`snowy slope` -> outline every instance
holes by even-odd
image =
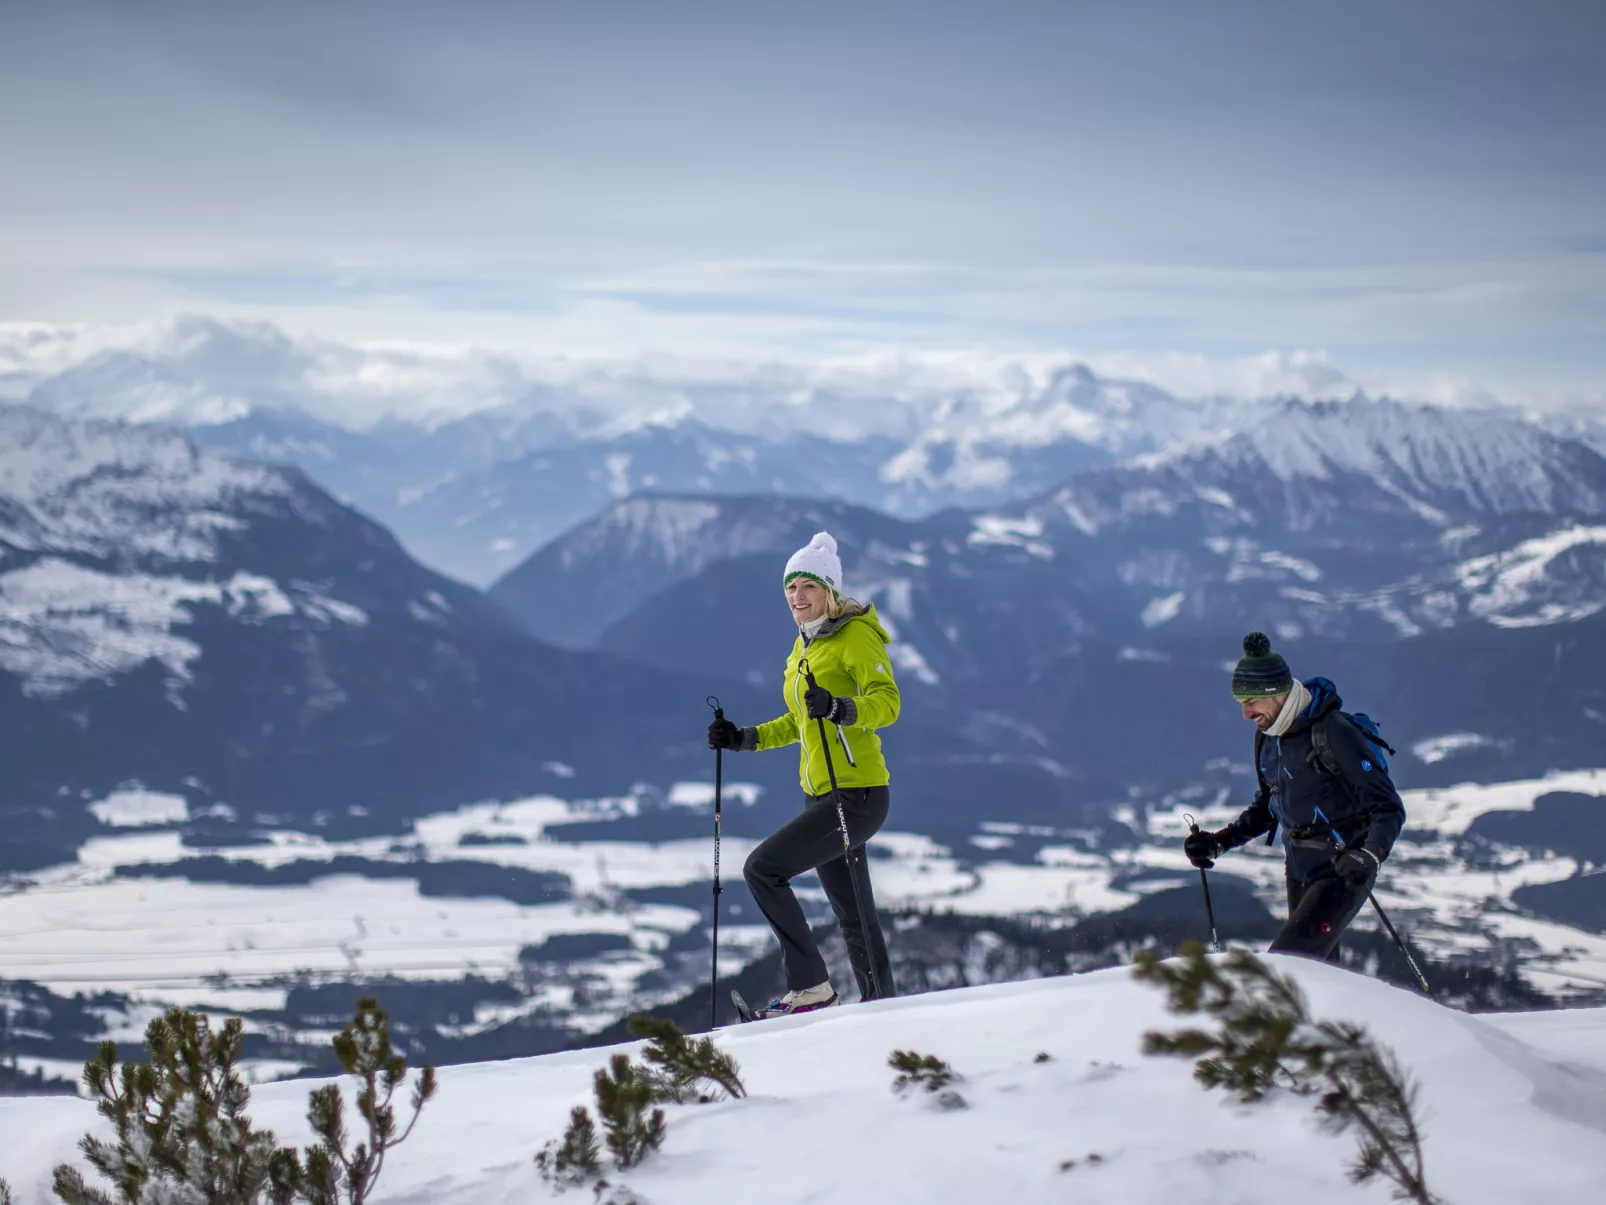
[[[1086,1200],[1135,1205],[1284,1205],[1291,1200],[1326,1205],[1387,1201],[1387,1186],[1352,1187],[1344,1174],[1352,1143],[1317,1132],[1308,1100],[1279,1095],[1253,1110],[1198,1088],[1185,1061],[1145,1058],[1138,1049],[1143,1030],[1172,1025],[1156,992],[1117,970],[1060,979],[945,992],[725,1032],[719,1040],[738,1060],[751,1095],[747,1100],[670,1107],[665,1148],[638,1169],[613,1177],[646,1205],[702,1205],[715,1200],[945,1202]],[[1606,1175],[1606,1011],[1469,1018],[1371,981],[1324,966],[1277,960],[1304,985],[1317,1015],[1364,1021],[1397,1052],[1421,1086],[1427,1180],[1449,1205],[1562,1204],[1592,1199]],[[395,1205],[517,1205],[554,1198],[531,1166],[535,1150],[562,1130],[570,1106],[585,1101],[602,1051],[444,1069],[439,1093],[410,1141],[391,1155],[377,1200]],[[44,1205],[51,1164],[75,1157],[74,1141],[96,1121],[87,1101],[0,1101],[4,1166],[25,1205]],[[895,1098],[885,1058],[896,1047],[937,1054],[962,1074],[967,1109],[941,1113],[923,1100]],[[306,1081],[257,1088],[252,1116],[287,1140],[305,1140]]]

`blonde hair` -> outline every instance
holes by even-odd
[[[826,614],[832,619],[838,619],[855,616],[865,613],[866,609],[865,605],[850,597],[832,591],[827,604]]]

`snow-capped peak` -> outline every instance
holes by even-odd
[[[1349,475],[1367,477],[1389,492],[1407,491],[1415,499],[1452,498],[1475,512],[1501,514],[1524,512],[1606,514],[1606,460],[1582,443],[1562,438],[1505,413],[1447,409],[1358,396],[1348,402],[1307,403],[1290,399],[1231,433],[1131,461],[1135,468],[1181,467],[1207,459],[1228,462],[1236,473],[1268,475],[1281,482],[1322,481]]]

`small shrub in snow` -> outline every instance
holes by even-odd
[[[85,1158],[112,1186],[109,1192],[88,1186],[79,1170],[65,1163],[54,1169],[53,1192],[67,1205],[162,1205],[180,1202],[202,1205],[254,1205],[265,1187],[274,1150],[273,1132],[255,1130],[245,1112],[250,1091],[237,1070],[243,1044],[243,1023],[233,1017],[214,1033],[206,1015],[176,1008],[151,1021],[144,1040],[151,1061],[144,1064],[120,1064],[115,1043],[103,1042],[96,1057],[86,1062],[83,1079],[92,1096],[99,1097],[98,1113],[112,1124],[112,1142],[87,1134],[79,1144]]]
[[[1042,1064],[1052,1061],[1052,1056],[1046,1052],[1039,1052],[1032,1061],[1036,1064]]]
[[[707,1084],[734,1098],[745,1097],[745,1091],[736,1062],[707,1036],[693,1042],[672,1021],[638,1013],[628,1021],[629,1032],[651,1040],[642,1057],[652,1068],[656,1099],[677,1103],[708,1099]]]
[[[559,1188],[576,1187],[601,1173],[600,1148],[596,1128],[588,1109],[577,1105],[571,1112],[570,1122],[561,1142],[548,1143],[535,1158],[543,1178]]]
[[[638,1165],[648,1154],[661,1146],[666,1132],[665,1116],[662,1108],[653,1108],[657,1097],[652,1074],[646,1069],[633,1065],[625,1054],[615,1054],[611,1059],[609,1068],[596,1072],[594,1083],[598,1111],[606,1131],[606,1144],[617,1166],[622,1170]]]
[[[914,1052],[898,1050],[889,1055],[888,1065],[899,1072],[893,1083],[893,1090],[899,1093],[918,1087],[935,1094],[953,1081],[955,1076],[948,1064],[934,1056],[918,1054]]]
[[[1080,1161],[1073,1159],[1064,1160],[1059,1165],[1059,1171],[1063,1173],[1073,1170],[1081,1163],[1090,1166],[1098,1166],[1104,1162],[1104,1157],[1100,1154],[1095,1152],[1087,1155]]]
[[[4,1179],[0,1177],[0,1205],[12,1205],[13,1200],[11,1190],[8,1182]]]
[[[387,1015],[372,996],[360,999],[353,1020],[332,1040],[335,1053],[346,1073],[357,1079],[356,1110],[363,1127],[362,1139],[353,1146],[345,1124],[345,1103],[341,1084],[330,1084],[310,1094],[308,1120],[320,1141],[306,1151],[304,1163],[292,1150],[280,1151],[273,1158],[271,1200],[278,1205],[304,1200],[313,1205],[365,1205],[381,1173],[388,1151],[406,1140],[437,1087],[434,1067],[425,1067],[413,1087],[410,1102],[411,1114],[405,1129],[399,1130],[392,1097],[407,1078],[407,1060],[392,1047]]]
[[[1188,942],[1176,961],[1163,961],[1150,950],[1137,954],[1135,976],[1165,988],[1172,1012],[1207,1015],[1217,1020],[1217,1030],[1186,1029],[1170,1034],[1151,1032],[1144,1036],[1144,1053],[1196,1058],[1195,1077],[1207,1087],[1234,1091],[1245,1103],[1253,1103],[1277,1086],[1317,1098],[1317,1111],[1325,1127],[1335,1133],[1357,1131],[1358,1154],[1350,1169],[1351,1179],[1360,1184],[1381,1176],[1393,1182],[1397,1199],[1436,1205],[1424,1182],[1420,1127],[1415,1116],[1417,1092],[1395,1057],[1361,1027],[1348,1022],[1313,1021],[1300,988],[1250,952],[1236,949],[1221,959],[1209,959],[1200,943]]]
[[[310,1095],[310,1118],[323,1143],[309,1151],[305,1168],[293,1150],[276,1149],[273,1132],[255,1129],[245,1112],[251,1092],[237,1071],[245,1037],[241,1020],[231,1017],[214,1033],[206,1015],[177,1008],[152,1021],[146,1032],[147,1064],[120,1064],[115,1044],[107,1042],[85,1066],[84,1082],[99,1101],[98,1112],[112,1124],[114,1142],[86,1134],[79,1146],[92,1167],[111,1184],[109,1189],[91,1188],[77,1169],[65,1163],[54,1170],[54,1194],[68,1205],[288,1205],[300,1200],[315,1205],[364,1205],[383,1164],[385,1152],[405,1139],[425,1101],[435,1092],[433,1070],[426,1068],[414,1093],[414,1114],[405,1132],[397,1135],[390,1097],[406,1076],[406,1061],[391,1049],[387,1019],[374,1000],[364,999],[353,1021],[333,1042],[342,1065],[359,1080],[357,1108],[367,1127],[367,1142],[348,1150],[340,1088],[331,1085]]]
[[[889,1055],[888,1065],[899,1072],[892,1085],[893,1091],[900,1094],[916,1089],[921,1089],[934,1096],[936,1105],[943,1110],[954,1110],[968,1107],[964,1097],[948,1086],[958,1078],[947,1063],[933,1056],[898,1050]]]

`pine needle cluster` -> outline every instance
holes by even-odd
[[[1171,1012],[1212,1017],[1217,1028],[1145,1033],[1144,1053],[1196,1058],[1195,1077],[1206,1087],[1234,1091],[1243,1102],[1254,1103],[1278,1086],[1314,1099],[1321,1124],[1330,1132],[1356,1134],[1357,1154],[1348,1171],[1352,1181],[1363,1184],[1381,1176],[1393,1183],[1395,1199],[1438,1205],[1425,1185],[1421,1128],[1416,1116],[1418,1091],[1394,1054],[1360,1026],[1345,1022],[1313,1020],[1299,986],[1248,951],[1238,950],[1212,960],[1198,942],[1188,942],[1176,960],[1164,961],[1150,950],[1136,955],[1135,977],[1166,989]]]
[[[691,1101],[708,1102],[716,1090],[734,1099],[746,1096],[736,1062],[707,1036],[691,1042],[674,1022],[645,1014],[637,1014],[628,1021],[629,1032],[650,1041],[642,1056],[655,1072],[654,1085],[658,1100],[676,1103]]]
[[[230,1017],[215,1033],[206,1014],[175,1008],[150,1023],[145,1036],[147,1063],[120,1063],[115,1043],[106,1042],[85,1066],[84,1081],[113,1130],[113,1142],[87,1134],[79,1144],[86,1160],[111,1187],[90,1187],[79,1170],[65,1163],[54,1169],[54,1194],[67,1205],[309,1205],[365,1205],[382,1168],[386,1151],[405,1140],[435,1088],[434,1069],[426,1067],[413,1093],[413,1115],[406,1129],[398,1134],[391,1097],[407,1076],[406,1062],[391,1046],[387,1016],[372,998],[363,999],[351,1024],[334,1039],[334,1048],[345,1070],[357,1080],[357,1106],[368,1139],[350,1148],[344,1124],[342,1088],[334,1084],[311,1093],[309,1119],[322,1141],[308,1151],[305,1166],[295,1150],[277,1147],[272,1131],[255,1129],[246,1111],[251,1091],[238,1070],[245,1037],[241,1020]]]

